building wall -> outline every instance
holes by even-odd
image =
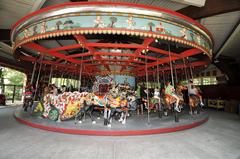
[[[212,64],[210,65],[204,70],[200,72],[194,72],[194,77],[216,77],[217,81],[217,84],[223,84],[227,83],[228,78],[227,75],[226,75],[219,69],[214,65]]]

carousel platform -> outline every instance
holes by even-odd
[[[142,115],[138,115],[134,114],[128,117],[126,124],[124,125],[113,119],[111,127],[104,126],[103,118],[96,119],[96,124],[92,124],[92,121],[87,116],[82,123],[75,124],[74,120],[71,120],[59,122],[52,121],[41,117],[37,117],[31,116],[28,112],[24,112],[22,109],[18,108],[14,114],[15,119],[21,123],[22,123],[35,128],[62,133],[71,134],[88,135],[111,136],[119,136],[142,135],[167,133],[179,131],[188,129],[196,127],[208,121],[208,114],[205,112],[201,112],[200,114],[192,115],[187,114],[189,113],[184,112],[179,115],[179,122],[175,122],[174,116],[164,116],[160,119],[157,115],[157,113],[150,113],[150,123],[147,122],[147,114]]]

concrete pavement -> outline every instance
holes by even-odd
[[[40,159],[44,158],[53,159],[117,159],[153,159],[166,158],[170,159],[174,158],[179,159],[240,159],[240,119],[238,115],[221,112],[217,112],[212,110],[208,111],[210,118],[208,122],[198,127],[184,131],[166,134],[140,136],[118,137],[90,136],[73,135],[50,132],[29,127],[19,123],[14,119],[12,114],[16,108],[12,107],[8,108],[0,109],[0,159]]]

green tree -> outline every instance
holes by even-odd
[[[13,93],[14,87],[11,85],[18,85],[20,86],[15,86],[15,100],[21,100],[22,94],[22,89],[21,85],[23,85],[24,80],[25,76],[24,73],[22,73],[18,71],[8,68],[2,67],[0,67],[0,79],[1,77],[0,83],[1,85],[0,84],[1,93],[3,93],[5,94],[7,99],[11,99],[13,97]],[[5,85],[4,87],[1,86]]]
[[[19,85],[23,85],[25,75],[24,74],[24,73],[11,69],[7,68],[4,68],[3,73],[3,77],[10,83],[8,84]]]

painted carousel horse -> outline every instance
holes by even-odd
[[[139,105],[138,106],[138,102],[135,94],[133,93],[129,93],[128,95],[127,93],[127,98],[129,110],[133,111],[137,110]]]
[[[43,117],[48,118],[52,120],[56,120],[60,121],[63,120],[67,120],[75,117],[83,107],[84,105],[84,97],[89,93],[85,92],[80,93],[78,92],[65,92],[62,94],[57,95],[49,94],[45,95],[44,98],[43,107],[44,107],[42,115]]]
[[[82,99],[83,101],[83,107],[80,112],[76,115],[75,119],[75,123],[82,123],[82,119],[84,115],[89,115],[92,120],[92,123],[95,124],[96,122],[96,121],[93,116],[93,112],[98,112],[98,119],[100,119],[100,115],[102,111],[104,111],[107,102],[106,95],[105,96],[101,96],[97,95],[94,93],[89,93],[86,97]]]
[[[162,95],[162,100],[160,101],[163,101],[163,107],[162,109],[165,116],[168,116],[170,110],[171,113],[173,113],[175,120],[175,122],[179,122],[179,113],[173,109],[176,109],[174,108],[177,101],[178,100],[170,95],[164,93],[163,97]],[[162,114],[160,110],[159,117],[163,116],[160,114]]]
[[[104,110],[104,121],[105,125],[111,126],[111,123],[113,116],[117,115],[115,114],[120,114],[121,116],[119,120],[121,122],[124,124],[126,122],[126,118],[124,118],[125,113],[123,113],[124,111],[123,112],[124,105],[128,105],[125,103],[125,100],[120,99],[118,87],[118,85],[112,87],[108,94],[104,95],[105,96],[100,96],[93,93],[89,93],[86,97],[82,99],[83,107],[80,111],[76,116],[75,119],[75,124],[78,120],[80,124],[81,122],[82,124],[82,119],[85,114],[89,115],[93,122],[93,124],[96,123],[96,122],[93,117],[92,113],[96,110]]]
[[[191,116],[194,112],[194,114],[199,114],[200,112],[200,99],[198,95],[189,95],[189,105],[190,109],[189,113]],[[196,88],[197,92],[197,94],[200,94],[201,92],[202,91],[198,88]]]
[[[75,124],[76,124],[78,120],[78,123],[82,123],[82,120],[85,115],[88,115],[92,121],[92,124],[96,124],[96,120],[94,119],[93,115],[92,115],[95,108],[96,107],[100,105],[98,101],[100,101],[98,100],[100,99],[96,100],[97,96],[93,93],[89,93],[84,97],[80,99],[80,100],[82,104],[82,107],[78,114],[75,117]]]
[[[166,93],[162,94],[163,107],[164,115],[167,116],[170,109],[172,112],[174,108],[174,106],[176,103],[177,99],[168,94],[164,94]]]
[[[198,108],[198,106],[200,102],[199,97],[198,97],[195,95],[190,95],[189,98],[189,105],[190,109],[189,114],[191,114],[192,116],[193,112],[195,112]]]
[[[115,117],[120,116],[119,119],[119,123],[120,121],[123,125],[124,124],[126,123],[126,119],[128,112],[128,104],[126,96],[126,92],[119,92],[118,87],[113,87],[106,96],[106,103],[104,111],[104,125],[106,125],[109,127],[111,127],[112,118],[115,116]],[[116,93],[117,92],[119,93]]]
[[[111,127],[112,119],[115,115],[115,118],[118,114],[118,116],[121,115],[121,118],[120,116],[119,121],[123,123],[124,125],[126,121],[127,120],[123,120],[122,117],[122,108],[121,110],[122,103],[121,99],[118,95],[118,97],[114,97],[111,95],[107,95],[107,101],[106,105],[104,109],[104,125],[108,125],[106,126]]]
[[[187,87],[179,83],[178,85],[177,83],[176,90],[176,94],[179,98],[180,99],[179,103],[179,107],[182,109],[184,104],[184,100],[182,91],[185,90],[187,90]]]
[[[96,122],[93,117],[93,112],[97,110],[103,110],[104,112],[104,119],[105,125],[111,126],[109,125],[111,122],[112,118],[116,113],[120,113],[121,111],[117,108],[119,108],[121,103],[117,95],[114,99],[113,96],[107,95],[103,96],[99,96],[93,93],[89,93],[85,98],[82,98],[83,103],[83,107],[82,108],[76,116],[75,119],[75,123],[82,123],[82,119],[84,115],[89,115],[92,120],[92,123],[95,124]],[[100,119],[100,114],[99,117]]]
[[[164,93],[163,96],[163,100],[162,100],[164,104],[164,113],[165,115],[169,114],[167,112],[167,110],[173,110],[173,107],[176,102],[176,98],[175,98],[170,95]],[[188,88],[180,84],[179,83],[176,87],[176,91],[175,91],[177,96],[178,96],[180,100],[179,101],[179,108],[182,109],[183,107],[184,102],[183,95],[182,91],[187,89]]]
[[[154,112],[158,112],[159,117],[163,116],[162,115],[162,110],[163,108],[162,107],[163,105],[161,101],[161,98],[152,97],[151,99],[150,97],[149,104],[149,109],[150,107],[149,111],[150,113],[152,109]]]
[[[29,107],[31,108],[33,104],[34,98],[33,100],[34,94],[33,87],[32,85],[28,85],[28,87],[27,85],[25,89],[24,100],[23,105],[24,111],[28,112],[27,111],[28,107]],[[1,100],[4,101],[3,104],[4,106],[5,104],[5,100]],[[6,96],[2,96],[4,97]],[[4,99],[6,98],[2,98]]]

